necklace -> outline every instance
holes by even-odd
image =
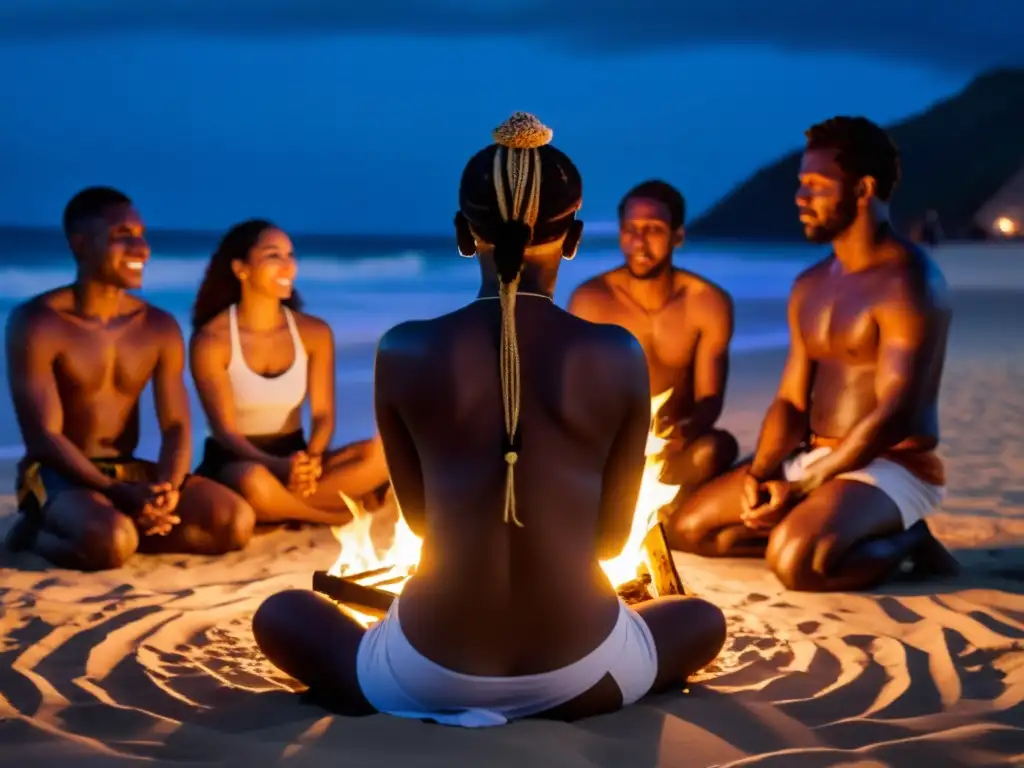
[[[538,293],[520,291],[515,294],[517,298],[522,297],[532,297],[544,299],[553,302],[553,298],[547,295]],[[489,300],[498,300],[500,296],[485,296],[476,298],[473,302]]]

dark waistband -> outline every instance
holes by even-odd
[[[302,429],[287,433],[270,435],[248,435],[244,438],[259,450],[274,456],[284,457],[307,448],[307,444]],[[204,449],[207,454],[214,453],[234,456],[235,452],[230,448],[224,445],[211,436],[206,438]]]
[[[105,476],[115,480],[144,480],[148,478],[150,470],[156,466],[154,462],[129,455],[110,457],[89,457],[89,461]],[[63,477],[63,473],[55,468],[26,457],[19,461],[16,471],[17,477],[16,484],[20,486],[32,482],[34,477],[51,477],[55,475]]]

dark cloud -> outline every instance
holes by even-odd
[[[117,33],[177,31],[238,38],[379,33],[431,37],[472,37],[495,34],[539,37],[552,44],[588,51],[634,51],[657,47],[678,47],[730,43],[760,43],[794,50],[852,52],[905,60],[946,69],[972,71],[999,65],[1024,65],[1024,0],[802,0],[714,0],[699,4],[684,0],[324,0],[3,0],[0,4],[0,38],[10,41],[84,37]]]

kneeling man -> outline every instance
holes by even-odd
[[[793,590],[857,590],[876,586],[907,559],[927,570],[955,568],[955,562],[930,533],[924,519],[943,499],[943,465],[934,452],[939,440],[937,403],[951,317],[946,285],[940,270],[924,253],[892,232],[887,206],[899,178],[899,152],[882,129],[864,118],[836,117],[808,130],[796,201],[807,238],[816,243],[832,243],[833,253],[797,277],[788,305],[791,345],[778,393],[765,418],[753,462],[708,485],[678,510],[669,523],[672,547],[709,556],[764,555],[784,585]]]

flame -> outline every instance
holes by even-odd
[[[666,461],[662,455],[667,445],[666,435],[657,433],[658,414],[671,395],[672,388],[652,398],[651,406],[652,420],[645,450],[646,457],[641,484],[630,533],[622,552],[617,557],[600,562],[602,567],[613,585],[617,587],[637,577],[637,569],[641,562],[643,554],[642,545],[647,533],[658,523],[657,514],[661,508],[673,501],[681,486],[665,484],[660,479]]]
[[[423,541],[412,532],[396,505],[397,516],[393,542],[385,551],[379,551],[373,541],[371,531],[374,515],[345,495],[340,495],[353,514],[353,520],[345,526],[332,529],[342,551],[328,572],[333,575],[342,576],[374,571],[374,575],[357,579],[357,583],[387,591],[397,595],[414,571],[420,556]],[[673,392],[669,389],[651,399],[652,420],[645,450],[646,459],[631,528],[626,544],[618,556],[600,563],[615,588],[635,578],[643,558],[643,542],[646,535],[657,522],[658,511],[675,498],[680,486],[663,483],[660,478],[666,461],[662,455],[668,442],[665,434],[657,433],[658,414]],[[377,620],[348,606],[342,606],[346,612],[365,627]]]

